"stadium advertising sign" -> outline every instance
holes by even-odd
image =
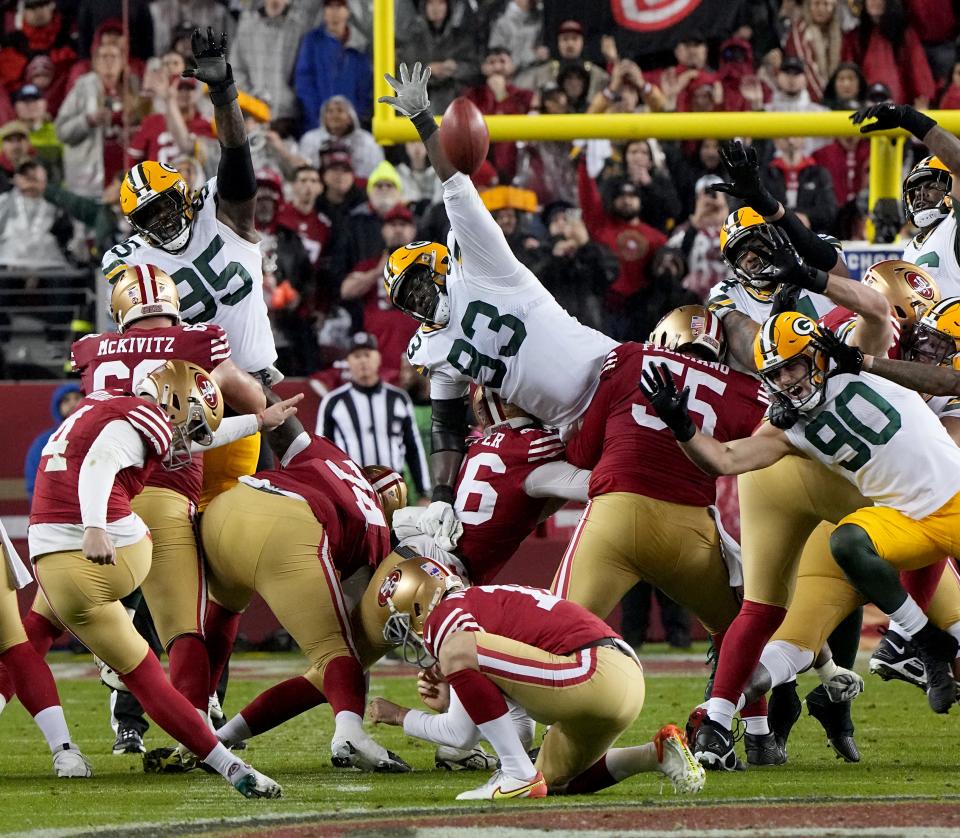
[[[866,242],[843,242],[843,249],[844,257],[852,279],[861,280],[869,267],[879,261],[895,259],[901,259],[903,255],[903,246],[896,244],[873,244]]]

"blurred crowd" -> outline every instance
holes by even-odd
[[[257,225],[263,237],[265,285],[284,373],[315,376],[325,389],[339,383],[351,335],[362,329],[379,340],[385,380],[416,388],[415,377],[402,368],[403,350],[416,325],[386,302],[380,278],[389,250],[417,238],[444,241],[448,227],[437,179],[420,143],[381,148],[369,131],[372,102],[372,0],[126,0],[129,28],[122,26],[122,0],[19,0],[2,4],[4,23],[0,61],[0,277],[28,300],[39,276],[90,265],[93,284],[102,252],[131,234],[119,208],[119,178],[137,160],[154,159],[178,168],[195,190],[216,172],[219,150],[208,99],[192,79],[182,79],[195,27],[226,31],[258,175]],[[430,65],[432,106],[439,115],[456,95],[468,96],[485,114],[848,110],[889,99],[923,108],[959,106],[960,70],[955,44],[960,24],[953,0],[770,0],[747,3],[729,34],[708,39],[688,29],[661,54],[621,56],[614,33],[594,38],[582,22],[567,19],[548,32],[539,0],[396,0],[397,60]],[[665,309],[702,298],[727,273],[719,249],[719,231],[731,206],[710,188],[724,177],[716,139],[670,144],[639,138],[622,144],[607,141],[496,143],[473,179],[515,253],[578,319],[619,339],[643,338]],[[767,187],[815,230],[851,240],[864,237],[869,142],[856,138],[757,141]],[[10,316],[0,313],[0,340],[8,342]],[[24,375],[12,369],[9,347],[6,376]]]

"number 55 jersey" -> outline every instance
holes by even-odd
[[[277,356],[263,293],[262,257],[259,244],[247,241],[217,219],[216,178],[211,178],[194,200],[194,217],[187,246],[182,252],[174,254],[148,244],[137,234],[107,251],[102,259],[102,271],[109,282],[120,276],[124,266],[155,265],[168,273],[177,284],[183,321],[190,324],[213,323],[222,327],[229,339],[236,365],[247,372],[258,372],[272,366]]]
[[[567,427],[584,412],[593,394],[601,364],[616,342],[572,318],[528,269],[517,260],[469,178],[459,172],[443,183],[444,202],[452,226],[447,246],[453,258],[446,283],[450,306],[450,321],[445,327],[422,326],[408,344],[407,357],[412,365],[430,374],[432,399],[449,399],[465,396],[470,380],[498,390],[502,398],[552,426]]]

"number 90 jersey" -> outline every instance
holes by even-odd
[[[123,266],[153,264],[165,271],[177,282],[183,320],[187,323],[215,323],[223,328],[230,340],[234,362],[247,372],[257,372],[274,365],[277,355],[263,292],[262,257],[259,244],[245,240],[217,219],[216,178],[211,178],[195,199],[191,237],[183,252],[174,254],[152,246],[136,235],[108,250],[102,259],[102,271],[109,282]]]
[[[445,206],[452,226],[448,246],[453,257],[446,283],[451,312],[449,324],[441,328],[422,326],[408,344],[407,357],[412,365],[430,374],[432,399],[451,399],[466,395],[471,380],[499,391],[501,397],[553,427],[569,426],[584,412],[595,389],[597,376],[606,354],[617,345],[616,341],[580,323],[562,308],[536,277],[517,260],[469,178],[459,172],[443,183]]]

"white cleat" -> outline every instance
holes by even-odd
[[[341,738],[335,737],[331,745],[331,762],[335,768],[356,768],[362,771],[382,773],[405,773],[412,770],[410,765],[397,755],[385,749],[362,730]]]
[[[435,767],[451,771],[469,770],[474,771],[495,771],[499,766],[499,761],[496,756],[490,755],[479,745],[469,750],[442,745],[437,747],[435,754]]]
[[[53,767],[57,778],[87,778],[92,777],[93,773],[92,765],[84,755],[74,745],[67,745],[53,754]]]
[[[547,796],[548,789],[542,773],[538,771],[532,779],[521,779],[512,777],[499,770],[492,774],[489,780],[483,786],[458,794],[456,800],[504,800],[526,798],[543,798]]]
[[[211,722],[221,722],[225,721],[225,714],[220,703],[218,695],[214,693],[208,698],[208,715]]]
[[[282,788],[277,782],[242,761],[235,763],[236,769],[235,773],[233,764],[227,773],[232,775],[229,780],[236,790],[247,798],[264,798],[273,799],[282,797]]]
[[[98,669],[100,680],[104,685],[113,690],[121,692],[129,692],[128,688],[124,685],[118,673],[102,660],[96,656],[92,657]]]
[[[684,734],[675,725],[669,724],[660,729],[652,741],[656,747],[660,770],[670,781],[676,793],[691,794],[700,792],[704,788],[706,774],[704,769],[688,748]]]

